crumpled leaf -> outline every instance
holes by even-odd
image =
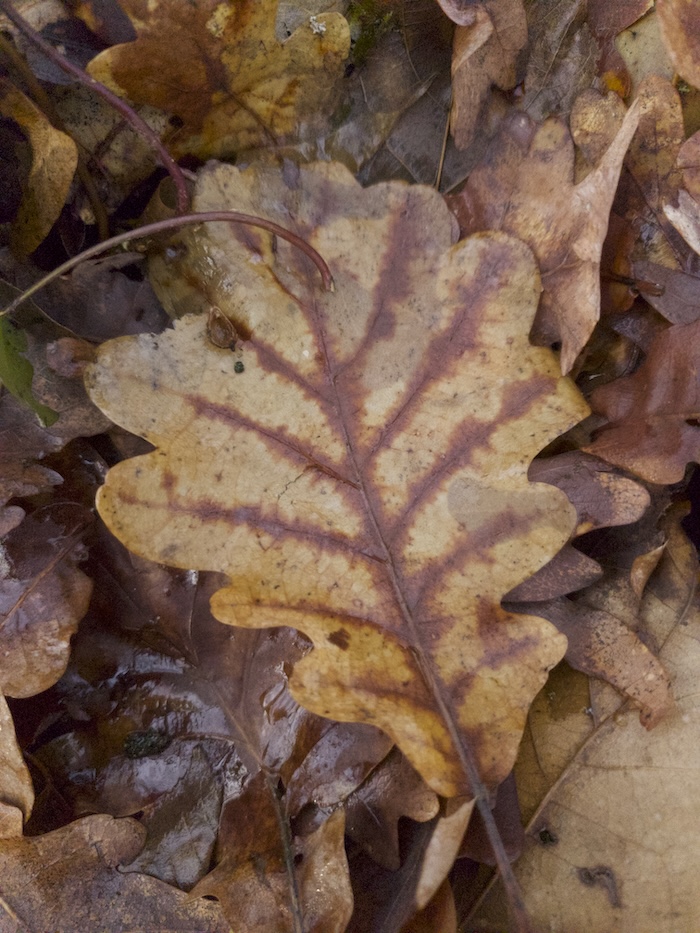
[[[682,480],[687,463],[700,461],[700,388],[696,356],[696,342],[700,335],[700,321],[685,325],[674,325],[659,335],[654,341],[647,357],[638,370],[630,376],[624,376],[594,391],[591,397],[592,408],[607,419],[607,424],[596,434],[586,450],[653,483],[671,484]]]
[[[23,196],[12,226],[11,240],[13,249],[24,255],[31,253],[40,245],[57,219],[66,201],[77,165],[78,157],[76,144],[69,136],[53,127],[41,111],[20,91],[5,78],[0,78],[0,115],[15,122],[27,137],[31,146],[32,158],[28,177],[23,187]]]
[[[80,540],[86,526],[86,517],[79,508],[67,508],[62,521],[55,515],[37,513],[28,517],[3,540],[0,568],[0,685],[5,694],[14,697],[29,697],[49,688],[62,676],[68,662],[70,638],[87,609],[93,582],[76,566],[82,556]]]
[[[553,118],[537,128],[522,114],[506,123],[483,163],[471,174],[463,191],[452,200],[464,233],[490,229],[502,230],[519,237],[531,247],[540,265],[544,288],[535,328],[538,342],[561,342],[561,366],[564,373],[568,372],[593,331],[600,309],[600,258],[610,210],[624,156],[637,124],[640,109],[634,104],[627,113],[618,133],[597,167],[580,184],[574,185],[574,149],[570,133],[563,123]]]
[[[219,906],[205,901],[190,902],[185,893],[146,875],[120,872],[120,865],[127,863],[137,854],[143,843],[144,831],[133,819],[115,820],[105,815],[97,815],[79,820],[59,830],[37,837],[4,839],[0,848],[0,891],[5,912],[23,925],[3,929],[84,930],[108,929],[171,930],[194,933],[229,933],[230,927],[223,919]]]
[[[660,32],[670,58],[679,74],[686,82],[700,88],[700,12],[696,3],[691,0],[656,0],[656,11]]]
[[[492,84],[503,90],[512,88],[516,82],[516,59],[528,40],[527,25],[522,0],[486,0],[470,6],[473,22],[458,26],[455,32],[452,66],[452,78],[453,100],[451,116],[451,129],[457,146],[465,150],[471,143],[476,131],[480,111]]]
[[[311,17],[283,43],[275,37],[276,0],[236,0],[230,3],[207,0],[192,8],[163,0],[150,4],[146,17],[138,0],[129,0],[121,6],[130,17],[139,35],[136,41],[112,47],[94,58],[89,67],[91,75],[136,103],[149,104],[178,117],[183,124],[166,142],[177,157],[189,154],[203,158],[228,156],[243,149],[280,143],[333,104],[332,89],[351,47],[347,21],[339,13],[326,13]]]
[[[695,829],[700,818],[699,730],[697,678],[700,613],[694,592],[698,566],[688,575],[683,557],[679,563],[675,547],[685,547],[678,527],[645,596],[641,614],[641,630],[672,674],[676,710],[649,733],[639,724],[636,712],[616,699],[611,711],[574,753],[568,766],[530,822],[525,853],[514,867],[534,926],[607,933],[612,930],[652,930],[659,933],[696,929],[700,920],[696,873],[698,840]],[[471,920],[470,928],[499,933],[505,928],[501,894],[496,886],[488,898],[483,912]],[[598,716],[595,699],[592,712]]]
[[[91,395],[102,408],[160,449],[112,469],[98,499],[106,523],[133,550],[176,566],[223,569],[233,582],[211,600],[217,618],[241,626],[295,625],[312,638],[316,649],[296,664],[290,683],[293,695],[316,713],[339,720],[371,722],[389,734],[434,791],[449,796],[470,791],[464,764],[474,754],[485,781],[497,785],[511,768],[527,708],[549,667],[561,656],[563,641],[536,617],[513,617],[499,607],[502,594],[540,567],[567,540],[575,520],[570,506],[555,488],[527,483],[527,465],[536,451],[587,411],[572,383],[558,376],[550,351],[529,346],[527,335],[540,287],[528,247],[502,233],[476,236],[452,246],[453,224],[442,199],[431,189],[386,183],[364,192],[343,167],[320,164],[283,177],[273,169],[240,170],[216,164],[202,171],[196,208],[230,203],[260,215],[293,219],[295,229],[320,251],[333,269],[337,292],[321,294],[304,257],[267,237],[212,229],[197,253],[217,256],[207,288],[248,339],[233,352],[212,346],[201,317],[184,317],[165,335],[107,342],[87,377]]]

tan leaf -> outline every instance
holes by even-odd
[[[682,554],[679,574],[677,548],[685,548],[678,528],[645,594],[641,616],[645,638],[661,646],[661,660],[672,673],[676,709],[650,733],[639,724],[635,710],[625,706],[608,716],[574,753],[567,768],[530,822],[525,852],[515,867],[533,924],[544,929],[585,930],[595,933],[626,930],[674,933],[678,930],[696,930],[700,922],[700,902],[697,897],[698,825],[700,818],[700,713],[698,709],[697,672],[699,660],[700,616],[696,600],[690,602],[697,571],[688,579]],[[470,928],[499,933],[505,928],[501,893],[494,889],[483,912],[471,921]]]
[[[0,78],[0,115],[15,122],[28,139],[31,147],[32,159],[29,175],[24,186],[22,199],[12,227],[12,247],[24,256],[32,253],[44,239],[57,219],[66,201],[78,161],[77,146],[71,138],[53,127],[41,111],[20,91],[5,78]]]
[[[292,215],[295,227],[326,257],[335,274],[336,294],[321,294],[304,256],[264,237],[238,239],[226,229],[214,229],[198,250],[217,256],[215,278],[205,286],[248,339],[233,352],[212,346],[201,317],[185,317],[163,336],[107,342],[88,376],[92,398],[126,427],[150,439],[159,452],[114,467],[99,496],[99,508],[108,525],[131,549],[180,567],[219,568],[233,583],[213,596],[212,610],[223,622],[252,627],[292,625],[309,635],[317,649],[296,665],[290,684],[294,696],[312,711],[337,720],[371,722],[389,734],[434,791],[450,796],[470,791],[465,771],[473,754],[486,782],[496,784],[510,771],[530,700],[563,650],[563,641],[541,619],[511,616],[500,607],[501,595],[541,566],[568,538],[576,518],[559,490],[527,481],[527,465],[538,448],[583,416],[587,408],[569,380],[560,378],[551,352],[529,346],[527,335],[540,286],[528,247],[503,234],[480,235],[451,246],[453,226],[443,200],[431,189],[389,183],[363,191],[342,166],[321,164],[302,170],[294,183],[270,169],[246,171],[215,165],[203,171],[198,205],[234,203],[263,215]]]
[[[167,142],[175,155],[193,154],[202,159],[232,154],[240,150],[278,142],[300,131],[301,126],[332,104],[332,89],[350,49],[349,26],[338,12],[310,17],[283,43],[274,35],[278,0],[235,0],[229,4],[216,0],[205,0],[193,8],[164,0],[149,4],[147,14],[138,0],[122,3],[138,33],[137,40],[107,49],[90,62],[90,74],[136,103],[149,104],[176,116],[184,123]]]
[[[700,87],[700,10],[694,0],[657,0],[656,9],[660,32],[670,58],[677,72],[689,84]]]
[[[464,233],[490,229],[502,230],[519,237],[531,247],[540,265],[544,289],[535,327],[538,339],[544,342],[561,341],[561,371],[568,372],[593,331],[600,309],[600,258],[611,206],[624,156],[639,119],[639,105],[633,105],[626,115],[619,131],[596,168],[580,184],[574,185],[574,150],[570,132],[562,122],[552,118],[536,129],[523,114],[513,118],[500,134],[484,162],[471,174],[464,191],[452,199]]]
[[[522,0],[486,0],[472,6],[470,12],[474,22],[458,26],[455,32],[452,67],[453,85],[453,102],[451,116],[451,128],[457,146],[465,150],[473,140],[481,107],[493,84],[504,90],[512,88],[516,82],[516,58],[527,42],[527,25]]]

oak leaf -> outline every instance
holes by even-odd
[[[139,36],[135,41],[112,47],[94,58],[89,67],[90,74],[136,103],[151,105],[176,116],[183,124],[166,142],[176,155],[192,154],[202,158],[227,155],[246,149],[278,142],[297,132],[302,124],[332,105],[332,89],[351,47],[348,22],[339,13],[326,13],[311,17],[283,42],[275,36],[276,0],[236,0],[230,3],[205,0],[194,8],[162,0],[149,4],[146,18],[139,0],[130,0],[121,5],[133,22]]]
[[[475,762],[488,784],[498,784],[511,768],[528,705],[564,646],[549,625],[534,617],[514,617],[500,607],[501,596],[545,563],[568,538],[575,524],[573,509],[557,489],[527,482],[527,465],[540,448],[588,410],[572,383],[561,377],[551,351],[530,346],[527,337],[541,287],[532,255],[524,244],[504,234],[483,234],[453,245],[454,225],[443,200],[432,189],[389,183],[364,191],[341,165],[319,164],[293,175],[212,165],[201,173],[197,209],[213,200],[289,221],[328,260],[335,278],[336,292],[321,294],[305,257],[264,235],[238,235],[218,226],[200,241],[199,254],[217,258],[199,269],[245,339],[233,352],[212,346],[202,317],[187,316],[161,337],[124,338],[104,344],[86,379],[93,399],[118,422],[150,440],[157,452],[113,467],[99,496],[99,510],[110,528],[131,550],[172,565],[223,570],[233,582],[211,599],[218,619],[244,627],[295,626],[311,638],[316,649],[296,664],[290,683],[294,697],[316,713],[336,719],[374,723],[390,735],[433,790],[446,796],[468,793]]]
[[[562,372],[568,372],[593,331],[600,309],[600,259],[610,211],[625,153],[636,128],[639,112],[638,106],[634,105],[627,113],[617,134],[596,168],[579,183],[574,185],[574,146],[566,125],[553,117],[537,128],[525,115],[515,116],[504,125],[487,158],[472,172],[463,191],[452,200],[464,234],[485,230],[501,230],[519,237],[531,247],[540,265],[544,289],[535,328],[539,342],[560,342]]]

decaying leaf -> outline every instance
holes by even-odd
[[[475,134],[480,110],[492,85],[505,90],[513,87],[516,82],[516,58],[527,42],[527,25],[522,0],[485,0],[468,8],[473,18],[472,22],[458,26],[455,32],[452,68],[453,81],[452,85],[453,101],[451,116],[451,129],[458,148],[468,148]]]
[[[31,166],[17,215],[14,220],[12,234],[12,245],[17,252],[26,255],[34,251],[44,239],[57,219],[65,203],[78,161],[77,146],[71,138],[53,127],[41,111],[5,78],[0,78],[0,115],[16,122],[31,143]]]
[[[512,766],[528,704],[564,646],[550,626],[533,617],[514,617],[500,608],[501,595],[540,567],[567,540],[575,522],[572,507],[554,487],[527,483],[527,465],[536,451],[585,413],[587,408],[548,350],[531,347],[527,337],[540,286],[528,247],[503,234],[482,234],[453,245],[453,223],[442,199],[431,189],[386,183],[364,192],[342,166],[318,164],[289,177],[272,170],[211,165],[201,173],[197,209],[214,202],[289,221],[327,259],[335,275],[336,293],[321,294],[305,257],[264,235],[242,236],[217,227],[200,243],[204,288],[248,339],[234,352],[213,347],[199,316],[182,318],[171,333],[106,343],[88,377],[92,398],[122,424],[155,444],[158,452],[114,467],[98,499],[106,523],[133,550],[175,566],[223,569],[233,583],[212,598],[213,613],[224,622],[251,627],[293,625],[312,638],[316,650],[296,664],[290,683],[294,696],[321,716],[375,723],[392,737],[433,790],[448,796],[470,792],[465,772],[473,755],[486,782],[499,784]]]
[[[596,390],[590,399],[594,410],[605,416],[607,422],[586,450],[636,474],[653,483],[671,484],[682,480],[687,464],[700,461],[700,387],[696,357],[696,342],[700,333],[700,321],[689,324],[672,326],[657,337],[645,361],[634,374],[622,377]]]
[[[90,74],[136,103],[152,105],[178,117],[182,125],[167,142],[176,155],[192,154],[202,158],[231,155],[243,149],[280,142],[298,133],[302,125],[332,105],[332,89],[350,49],[349,25],[339,13],[326,13],[311,17],[283,43],[274,35],[278,0],[236,0],[230,4],[212,0],[198,3],[196,9],[163,0],[149,6],[147,17],[137,0],[121,3],[137,29],[138,39],[106,50],[90,62]]]
[[[624,156],[637,124],[640,109],[634,104],[627,113],[619,131],[595,170],[591,171],[580,184],[574,185],[574,150],[570,132],[561,121],[551,118],[538,128],[524,115],[515,116],[507,123],[492,145],[489,155],[470,176],[464,190],[452,200],[464,233],[486,230],[502,230],[519,237],[531,247],[539,263],[543,278],[543,294],[535,326],[538,342],[561,342],[561,370],[568,373],[593,330],[600,311],[600,258],[611,206]]]
[[[3,806],[16,807],[25,819],[29,817],[34,801],[34,793],[30,774],[17,742],[13,721],[5,697],[0,695],[0,798]],[[0,838],[3,834],[0,829]]]

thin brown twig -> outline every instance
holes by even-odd
[[[193,213],[168,218],[113,237],[86,250],[70,259],[46,275],[27,289],[0,311],[0,317],[13,312],[23,303],[56,278],[69,272],[84,261],[91,259],[113,248],[134,240],[177,229],[182,226],[212,222],[223,222],[243,224],[264,229],[287,241],[308,256],[318,269],[321,275],[324,287],[329,291],[334,291],[333,279],[329,268],[322,256],[306,241],[296,234],[267,219],[233,211],[211,211],[207,212]]]
[[[0,11],[13,23],[23,36],[57,66],[103,98],[107,103],[120,113],[126,122],[151,145],[158,155],[160,161],[170,175],[176,188],[178,210],[183,213],[187,211],[189,204],[189,195],[185,179],[180,168],[158,136],[146,122],[127,103],[82,69],[67,59],[41,37],[13,7],[10,0],[0,0]]]

